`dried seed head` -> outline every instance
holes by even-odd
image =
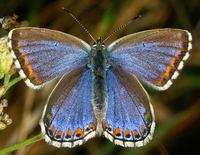
[[[18,16],[14,14],[13,16],[7,16],[0,20],[1,25],[2,23],[2,28],[6,30],[10,30],[14,28],[18,27],[19,22],[18,24],[17,20]]]
[[[7,100],[6,99],[2,99],[0,102],[0,130],[2,130],[6,128],[6,127],[12,123],[12,119],[10,118],[8,114],[4,113],[4,108],[8,106]]]

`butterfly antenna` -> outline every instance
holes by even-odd
[[[96,41],[89,31],[85,28],[75,16],[73,13],[66,9],[67,8],[62,7],[62,10],[66,11],[80,26],[81,27],[83,28],[85,32],[89,35],[94,42],[96,42]]]
[[[118,32],[125,28],[135,20],[141,17],[141,15],[139,15],[135,17],[130,20],[126,23],[122,25],[116,29],[109,35],[103,40],[104,43],[111,37]]]

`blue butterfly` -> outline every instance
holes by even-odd
[[[153,108],[148,95],[139,80],[149,85],[158,90],[165,90],[169,88],[172,83],[177,77],[189,55],[188,51],[192,49],[192,36],[188,31],[179,29],[156,29],[144,31],[128,35],[113,42],[106,47],[101,39],[97,40],[92,46],[74,36],[57,31],[42,28],[26,27],[24,28],[16,28],[9,32],[8,39],[8,44],[16,66],[21,77],[30,88],[37,89],[55,78],[62,77],[52,92],[48,99],[40,124],[45,140],[52,145],[59,147],[72,147],[82,144],[93,137],[103,135],[112,142],[123,147],[135,147],[143,146],[151,140],[154,132],[155,124],[155,118]]]

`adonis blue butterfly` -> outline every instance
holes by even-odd
[[[9,32],[8,39],[8,44],[16,66],[19,70],[20,75],[28,86],[34,89],[37,89],[55,78],[62,77],[52,92],[48,99],[40,124],[45,140],[52,145],[59,147],[72,147],[82,144],[92,137],[103,135],[113,143],[126,147],[143,146],[151,140],[154,132],[155,124],[154,112],[148,95],[139,80],[149,85],[158,90],[165,90],[169,88],[178,75],[189,55],[188,51],[192,49],[192,36],[188,31],[179,29],[156,29],[144,31],[128,35],[115,41],[107,47],[101,39],[97,40],[92,47],[82,40],[74,36],[57,31],[42,28],[26,27],[24,28],[16,28]]]

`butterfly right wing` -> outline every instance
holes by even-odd
[[[110,62],[112,66],[118,67],[122,69],[126,72],[133,74],[138,78],[147,84],[155,89],[160,90],[165,90],[169,88],[172,84],[174,80],[178,77],[179,71],[183,68],[184,62],[189,58],[189,52],[192,48],[192,35],[188,31],[179,29],[163,28],[165,29],[154,29],[131,34],[117,40],[107,47],[110,54]]]
[[[83,144],[86,141],[96,135],[96,120],[93,114],[91,101],[92,95],[92,75],[91,71],[84,68],[80,68],[74,70],[68,74],[64,75],[60,82],[56,86],[49,98],[45,109],[44,110],[43,117],[40,124],[42,129],[42,133],[45,134],[45,140],[52,145],[59,147],[72,147]]]
[[[150,102],[150,98],[136,77],[118,68],[113,68],[107,72],[107,94],[108,106],[106,116],[103,122],[103,127],[104,133],[103,131],[104,136],[114,143],[121,146],[126,147],[137,147],[145,145],[150,139],[151,141],[154,131],[155,125],[155,121],[153,108]]]

